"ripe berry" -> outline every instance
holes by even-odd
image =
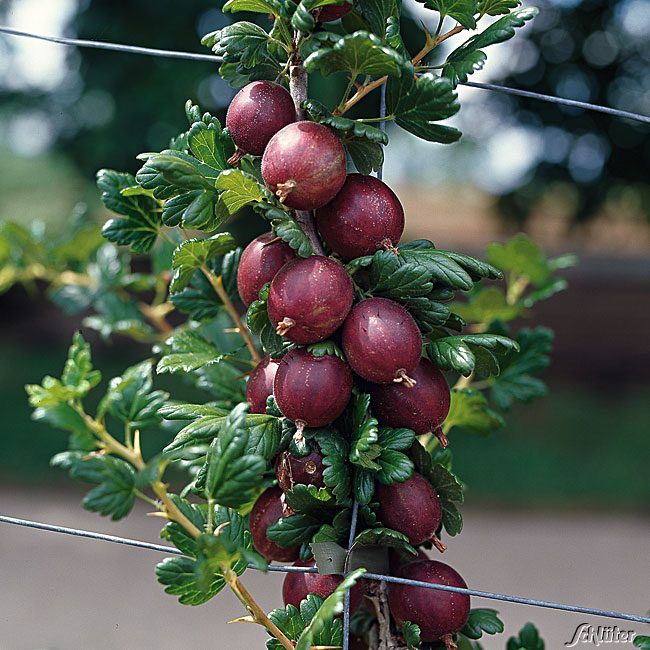
[[[275,561],[290,562],[296,560],[299,554],[299,545],[287,548],[280,546],[268,538],[266,534],[267,528],[283,517],[282,496],[282,491],[276,487],[266,489],[255,502],[250,514],[249,526],[255,549],[268,561]]]
[[[273,359],[267,354],[250,374],[246,388],[246,400],[251,405],[250,412],[262,414],[266,412],[266,403],[269,396],[273,394],[273,383],[279,364],[279,360]]]
[[[262,175],[266,183],[287,206],[300,210],[311,210],[321,207],[330,201],[342,187],[346,174],[346,158],[342,144],[330,129],[314,122],[300,121],[289,125],[280,130],[270,141],[265,149],[262,160]]]
[[[339,5],[330,5],[322,7],[320,11],[316,10],[315,15],[318,22],[322,23],[335,21],[341,18],[350,12],[353,8],[353,4],[350,2],[344,2]]]
[[[325,426],[335,420],[344,410],[351,396],[352,384],[352,373],[347,364],[334,355],[313,356],[306,348],[297,348],[286,354],[282,359],[274,381],[274,393],[277,404],[283,414],[300,426],[315,427]]]
[[[285,492],[292,489],[296,484],[313,485],[319,488],[324,487],[323,474],[325,468],[323,464],[323,457],[321,453],[317,451],[313,451],[305,457],[296,457],[288,451],[284,451],[278,459],[275,472],[281,489]]]
[[[308,594],[315,594],[327,599],[342,581],[342,577],[338,575],[324,575],[316,573],[306,573],[288,572],[284,580],[283,587],[283,599],[285,606],[291,604],[299,609],[301,601],[305,599]],[[350,590],[350,611],[354,612],[360,606],[365,591],[362,583],[358,582]],[[311,567],[315,566],[315,560],[294,562],[294,566]]]
[[[450,390],[445,378],[441,371],[427,359],[422,359],[419,364],[410,374],[416,385],[408,389],[403,384],[369,385],[367,389],[371,396],[371,405],[373,412],[381,424],[392,427],[405,427],[411,429],[418,435],[432,432],[440,438],[444,447],[447,442],[439,427],[448,415],[450,404]]]
[[[393,301],[383,298],[369,298],[355,305],[346,319],[342,331],[342,342],[346,357],[353,370],[364,379],[379,384],[402,383],[410,388],[415,384],[410,376],[420,360],[422,344],[421,334],[413,318],[403,306]]]
[[[407,536],[411,545],[418,545],[434,538],[441,521],[442,511],[440,501],[432,485],[420,474],[415,473],[403,483],[396,483],[389,485],[377,484],[376,497],[380,505],[379,510],[379,518],[385,526],[402,533]]]
[[[406,621],[410,621],[420,627],[421,639],[428,642],[442,640],[449,643],[450,637],[460,631],[467,621],[470,609],[470,599],[468,595],[400,584],[390,584],[388,595],[389,606],[392,616],[400,626]],[[461,576],[451,567],[438,561],[428,560],[408,564],[401,569],[401,577],[429,583],[465,588],[467,585]]]
[[[347,260],[372,254],[379,248],[393,248],[398,242],[404,230],[404,211],[399,200],[393,191],[379,179],[359,174],[349,174],[342,188],[333,200],[316,212],[316,218],[319,231],[332,250]]]
[[[326,339],[338,329],[350,311],[353,299],[353,289],[351,279],[341,264],[325,256],[312,256],[308,258],[298,258],[286,264],[276,275],[271,284],[268,299],[268,314],[272,323],[276,324],[278,333],[290,340],[302,344],[314,343]]]
[[[290,94],[284,87],[269,81],[255,81],[242,88],[234,97],[228,109],[226,119],[226,125],[237,148],[235,154],[228,160],[228,164],[237,165],[245,154],[262,155],[270,139],[282,128],[295,121],[296,117],[295,107]]]
[[[237,272],[237,284],[239,295],[246,308],[254,301],[258,299],[259,293],[264,285],[272,280],[280,269],[289,261],[296,258],[295,253],[291,247],[272,232],[268,232],[252,240],[244,250],[241,257]]]
[[[424,561],[430,559],[423,549],[417,549],[417,557],[405,552],[404,555],[392,549],[389,552],[389,566],[391,575],[401,575],[400,571],[405,566],[414,562]]]

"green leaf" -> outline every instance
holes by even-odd
[[[413,556],[417,555],[417,551],[411,546],[407,537],[402,533],[387,528],[379,527],[367,529],[357,535],[354,541],[353,547],[360,546],[376,546],[393,548],[405,551]]]
[[[372,255],[372,263],[369,267],[369,276],[368,289],[375,295],[379,295],[396,300],[412,297],[424,296],[431,292],[433,286],[430,281],[431,273],[427,267],[416,262],[411,262],[404,260],[402,255],[397,255],[393,252],[380,250]]]
[[[260,0],[228,0],[222,7],[222,12],[236,12],[245,11],[264,14],[270,14],[277,17],[279,9],[274,1]]]
[[[490,634],[498,634],[504,632],[504,624],[498,617],[498,613],[496,610],[487,608],[477,608],[471,610],[467,621],[460,633],[470,639],[478,639],[482,637],[483,633]]]
[[[325,485],[329,488],[336,498],[337,503],[341,504],[348,498],[351,488],[350,470],[347,460],[349,452],[349,447],[347,441],[340,435],[336,433],[328,431],[316,435],[316,440],[323,456],[323,464],[325,467],[323,478]]]
[[[430,341],[423,347],[425,355],[441,369],[446,370],[454,370],[468,377],[474,371],[476,360],[473,350],[477,348],[484,348],[498,354],[508,354],[512,352],[516,353],[519,349],[518,343],[507,337],[491,334],[463,334],[455,336],[447,336]]]
[[[408,650],[419,650],[421,641],[420,636],[420,630],[419,626],[409,621],[405,621],[402,626],[402,633]]]
[[[434,463],[431,456],[419,441],[415,440],[408,453],[418,472],[424,476],[434,487],[440,500],[443,513],[442,522],[445,529],[449,535],[454,536],[462,531],[463,524],[462,517],[457,505],[464,501],[463,487],[459,480],[454,476],[446,466],[439,462]]]
[[[225,206],[230,215],[234,214],[246,205],[262,201],[265,197],[262,187],[254,177],[239,170],[227,170],[222,173],[216,183],[217,189],[222,190],[220,200]]]
[[[221,129],[221,125],[215,118],[211,118],[207,124],[204,120],[193,123],[188,134],[188,145],[196,158],[218,172],[222,172],[229,169],[228,158],[234,153],[235,147],[228,133]]]
[[[314,252],[306,234],[297,222],[289,215],[280,209],[271,212],[267,210],[266,215],[271,218],[272,227],[275,234],[289,244],[290,247],[295,250],[300,257],[308,257]]]
[[[476,29],[476,22],[474,15],[477,11],[477,0],[417,0],[424,4],[427,8],[437,11],[443,16],[448,16],[455,20],[467,29]]]
[[[363,31],[359,31],[343,37],[331,47],[323,48],[310,55],[305,61],[304,65],[309,73],[318,70],[325,76],[343,71],[347,72],[354,78],[360,75],[381,75],[398,76],[405,62],[402,56],[391,48],[383,44],[379,38],[373,34]]]
[[[521,233],[503,244],[497,242],[489,244],[486,250],[490,262],[508,273],[528,278],[531,283],[538,285],[545,283],[553,272],[541,248],[524,234]]]
[[[370,401],[370,395],[363,393],[353,395],[345,413],[345,425],[344,430],[350,434],[350,453],[349,458],[351,462],[363,468],[377,471],[382,468],[375,461],[381,453],[381,447],[377,446],[378,436],[378,421],[371,416],[369,411]]]
[[[377,128],[358,121],[340,116],[333,116],[321,103],[311,99],[306,101],[302,105],[313,120],[328,126],[337,132],[354,163],[357,170],[363,174],[368,174],[381,168],[384,158],[382,145],[388,144],[388,137],[385,132]]]
[[[452,309],[467,322],[476,323],[490,323],[496,320],[507,322],[513,320],[522,314],[524,310],[522,306],[509,304],[503,291],[499,287],[490,286],[477,288],[469,297],[466,302],[452,304]]]
[[[208,341],[195,330],[185,329],[179,329],[166,342],[167,350],[158,363],[156,369],[159,374],[167,372],[172,373],[190,373],[203,367],[220,361],[222,356],[214,344]]]
[[[321,636],[323,632],[330,626],[335,616],[343,612],[345,594],[347,590],[354,586],[359,578],[365,573],[365,569],[357,569],[346,576],[332,593],[317,610],[309,623],[300,636],[296,644],[295,650],[309,650],[315,645],[323,645],[324,640]]]
[[[245,425],[247,404],[243,403],[234,408],[222,424],[218,435],[211,444],[206,459],[206,468],[205,491],[206,497],[214,499],[216,503],[228,507],[237,508],[249,502],[253,496],[257,487],[261,483],[262,475],[266,468],[266,461],[260,456],[247,453],[249,435]]]
[[[225,585],[223,577],[216,575],[206,590],[198,587],[196,576],[196,561],[190,558],[182,557],[166,558],[156,566],[156,574],[159,582],[165,586],[165,592],[179,597],[179,603],[186,605],[199,605],[208,601],[223,589]]]
[[[225,63],[238,63],[243,69],[248,69],[268,59],[268,43],[269,35],[264,29],[251,22],[242,21],[227,26],[222,29],[206,35],[202,40],[202,44],[212,48],[215,54],[222,57]]]
[[[383,40],[387,38],[387,27],[389,19],[400,16],[401,3],[397,0],[365,0],[356,5],[355,10],[359,11],[364,20],[368,23],[373,33]]]
[[[518,9],[497,20],[482,32],[473,36],[462,45],[450,53],[443,68],[443,77],[449,79],[454,87],[459,83],[467,81],[467,76],[482,68],[486,58],[481,48],[508,40],[514,36],[516,27],[520,27],[537,15],[538,10],[533,7]]]
[[[345,147],[357,171],[362,174],[368,175],[381,169],[384,162],[384,153],[382,145],[378,143],[359,139],[352,139],[345,142]]]
[[[367,470],[357,468],[354,475],[354,496],[361,506],[366,506],[371,502],[375,489],[374,474]]]
[[[101,200],[107,208],[121,216],[108,220],[102,230],[102,235],[107,239],[115,244],[129,246],[135,253],[146,253],[150,251],[158,236],[162,223],[158,202],[147,195],[124,195],[122,191],[135,185],[136,181],[132,175],[102,168],[97,175],[97,185],[101,192]]]
[[[501,14],[508,14],[511,10],[516,8],[521,4],[520,0],[478,0],[477,11],[482,15],[486,15],[495,16]]]
[[[546,394],[546,388],[544,383],[533,375],[545,369],[549,364],[549,354],[551,350],[554,335],[552,331],[543,327],[538,327],[534,329],[523,329],[517,334],[516,339],[520,349],[520,353],[511,352],[501,363],[501,374],[492,380],[490,398],[498,408],[506,410],[510,408],[514,402],[528,402],[535,398]]]
[[[175,522],[168,522],[161,531],[160,538],[168,540],[177,548],[185,554],[196,558],[197,550],[196,541],[185,528]],[[207,519],[207,514],[206,509],[194,504],[179,496],[174,494],[170,494],[170,498],[183,515],[199,529],[204,530]]]
[[[219,233],[209,238],[203,239],[192,239],[184,241],[175,249],[172,259],[172,267],[174,271],[174,276],[170,288],[172,293],[185,289],[189,285],[196,269],[206,264],[209,260],[233,250],[236,246],[234,238],[228,233]]]
[[[378,439],[377,443],[381,450],[380,456],[374,460],[380,467],[376,475],[377,480],[386,485],[405,481],[412,476],[414,469],[413,462],[402,451],[407,450],[411,447],[415,438],[415,433],[409,429],[403,428],[394,429],[382,426],[378,431]]]
[[[461,108],[449,79],[429,73],[423,74],[414,81],[411,73],[405,72],[399,79],[390,79],[387,86],[387,108],[389,116],[394,116],[396,123],[406,130],[421,138],[431,142],[450,143],[459,139],[461,134],[456,128],[434,123],[452,116]]]
[[[539,633],[532,623],[527,623],[520,631],[518,637],[509,637],[507,644],[507,650],[544,650],[545,646],[544,641],[539,637]]]
[[[300,610],[290,604],[284,609],[275,609],[268,616],[291,641],[297,641],[300,636],[323,605],[324,599],[316,594],[310,594],[300,603]],[[319,629],[313,640],[313,645],[317,647],[340,647],[342,643],[342,622],[340,618],[331,618]],[[267,650],[282,650],[282,646],[274,637],[267,641]]]
[[[103,516],[111,516],[111,520],[118,520],[127,516],[133,507],[135,500],[135,483],[136,473],[133,467],[121,459],[106,455],[104,456],[96,456],[73,465],[70,474],[72,478],[91,483],[99,483],[96,487],[89,491],[82,501],[83,507],[90,511],[97,512]]]
[[[153,391],[152,369],[153,363],[150,359],[129,368],[120,376],[112,379],[109,384],[108,390],[99,407],[98,414],[108,412],[129,427],[130,431],[147,428],[157,424],[162,420],[159,411],[169,397],[168,393],[159,390]]]
[[[451,430],[454,426],[479,435],[488,435],[494,431],[506,425],[502,417],[492,409],[482,392],[469,388],[464,389],[451,389],[451,403],[449,413],[445,421],[445,430]]]
[[[312,535],[320,528],[321,524],[318,520],[308,515],[297,514],[282,518],[267,528],[267,537],[272,541],[284,547],[289,548],[298,544],[311,541]]]
[[[182,290],[170,296],[170,300],[176,309],[183,313],[189,314],[193,320],[198,321],[212,320],[218,315],[222,304],[213,287],[201,271],[195,271],[191,278],[189,286]]]
[[[292,489],[285,492],[285,499],[290,508],[296,512],[305,514],[316,515],[326,512],[337,504],[335,499],[327,488],[319,488],[313,485],[307,485],[297,484]]]
[[[650,650],[650,636],[645,636],[639,635],[634,638],[633,643],[634,646],[643,650]]]
[[[275,327],[271,322],[269,318],[267,309],[268,285],[266,285],[260,292],[260,298],[252,303],[249,307],[246,314],[246,322],[249,329],[255,334],[259,336],[265,353],[272,355],[282,350],[284,346],[284,340],[280,336],[276,334]]]
[[[404,262],[417,264],[426,267],[431,276],[431,280],[438,284],[447,286],[453,289],[468,290],[475,286],[469,271],[450,255],[449,252],[436,249],[432,243],[425,240],[418,241],[397,247]]]

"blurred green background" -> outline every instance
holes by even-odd
[[[647,125],[476,90],[461,89],[462,111],[453,121],[467,136],[454,146],[431,145],[392,130],[385,177],[406,203],[408,238],[427,237],[442,246],[479,254],[486,243],[525,230],[553,254],[577,251],[582,263],[568,272],[569,290],[537,308],[531,319],[558,331],[552,368],[546,373],[550,396],[512,412],[506,429],[488,439],[462,434],[452,440],[457,471],[469,486],[469,502],[567,508],[646,509],[650,503],[650,373],[650,321],[649,130]],[[41,219],[54,234],[81,200],[99,222],[105,221],[92,180],[96,170],[103,166],[136,171],[136,153],[160,148],[184,126],[183,104],[188,97],[221,116],[234,93],[208,64],[67,48],[0,35],[0,217],[29,225]],[[476,78],[650,114],[650,18],[642,0],[545,0],[540,18],[511,42],[488,52],[488,65]],[[82,319],[65,317],[35,288],[32,294],[18,287],[0,296],[0,410],[3,419],[0,479],[4,482],[67,483],[67,478],[48,468],[48,458],[64,446],[64,435],[32,422],[22,385],[60,371],[71,335]],[[0,22],[22,29],[181,50],[200,51],[199,36],[227,22],[212,0],[113,3],[106,0],[17,0],[0,3]],[[97,365],[108,379],[148,353],[145,349],[121,339],[107,344],[92,336]],[[415,26],[422,8],[412,1],[405,22],[414,49],[420,46]],[[237,228],[243,243],[256,234],[257,224],[245,219]],[[314,81],[313,94],[327,101],[334,82]]]

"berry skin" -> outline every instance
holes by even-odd
[[[250,406],[250,412],[255,413],[262,414],[266,413],[266,404],[268,397],[273,394],[273,384],[277,370],[279,366],[279,360],[273,359],[267,354],[250,374],[246,388],[246,399]]]
[[[349,13],[353,8],[353,4],[350,2],[344,2],[339,5],[330,5],[322,7],[316,16],[317,21],[321,23],[332,22],[338,20]]]
[[[234,97],[228,109],[226,119],[226,125],[237,148],[236,152],[228,162],[236,166],[245,154],[261,156],[271,138],[284,127],[295,121],[296,117],[295,107],[290,94],[286,89],[278,84],[268,81],[255,81],[242,88]]]
[[[423,358],[410,375],[417,384],[410,389],[402,384],[368,385],[367,390],[371,396],[371,408],[381,424],[396,428],[403,427],[412,429],[418,436],[431,432],[442,438],[441,442],[446,446],[446,439],[438,429],[449,413],[450,401],[450,391],[444,375],[433,363]]]
[[[287,125],[271,139],[264,152],[262,160],[262,175],[266,183],[287,206],[299,210],[311,210],[321,207],[333,199],[343,185],[346,175],[346,158],[342,144],[333,132],[325,126],[310,121],[302,121]]]
[[[410,376],[420,360],[422,344],[421,334],[413,318],[403,306],[391,300],[383,298],[369,298],[355,305],[346,319],[342,329],[342,341],[344,352],[352,369],[363,378],[376,384],[389,384],[401,382],[412,388],[413,382]]]
[[[284,451],[280,456],[276,465],[276,476],[281,489],[285,492],[292,489],[296,484],[313,485],[319,488],[326,487],[323,478],[324,467],[322,454],[317,451],[313,451],[305,457],[296,457],[288,451]]]
[[[379,510],[379,518],[385,526],[402,533],[407,536],[411,545],[418,545],[434,538],[441,521],[442,511],[440,501],[432,485],[420,474],[415,473],[403,483],[396,483],[389,485],[377,484],[376,497],[380,505]]]
[[[351,396],[352,384],[352,373],[347,364],[334,355],[313,356],[306,348],[297,348],[286,354],[282,359],[274,381],[274,394],[278,407],[285,416],[299,425],[310,427],[320,427],[329,424],[342,414]]]
[[[250,514],[249,526],[255,549],[268,561],[293,562],[299,557],[299,545],[287,548],[283,547],[268,539],[266,532],[267,528],[283,517],[282,496],[282,491],[275,486],[264,491],[254,504]]]
[[[399,200],[393,191],[379,179],[355,173],[348,175],[343,187],[333,200],[316,212],[317,226],[324,239],[334,252],[347,260],[367,255],[372,255],[377,249],[394,247],[398,242],[404,230],[404,211]]]
[[[237,282],[238,292],[243,303],[247,307],[259,297],[259,292],[266,283],[272,281],[279,270],[288,262],[296,257],[295,253],[291,247],[272,232],[268,232],[252,240],[244,250],[241,257],[237,273]]]
[[[307,258],[298,258],[286,264],[276,275],[271,283],[267,305],[269,318],[276,326],[279,334],[294,342],[301,344],[315,343],[326,339],[338,329],[350,311],[353,299],[353,286],[349,276],[341,264],[325,256],[311,256]]]
[[[470,600],[469,595],[398,584],[390,584],[388,594],[389,608],[394,619],[400,626],[406,621],[410,621],[420,627],[422,640],[429,642],[441,640],[451,641],[450,636],[461,630],[467,621],[470,609]],[[436,584],[467,588],[465,581],[454,569],[441,562],[429,560],[408,564],[401,569],[401,577]]]
[[[306,573],[288,572],[284,580],[282,592],[285,606],[291,604],[299,609],[301,601],[305,599],[308,594],[315,594],[327,599],[342,581],[342,577],[338,575],[324,575],[316,573]],[[350,610],[352,614],[360,605],[365,592],[363,585],[359,582],[350,589]],[[299,561],[295,562],[293,566],[312,567],[316,565],[313,559],[307,562]]]

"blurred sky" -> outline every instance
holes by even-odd
[[[606,138],[591,134],[575,137],[556,127],[539,128],[523,125],[513,117],[506,98],[487,98],[484,90],[459,88],[463,109],[450,123],[459,127],[465,136],[459,145],[452,147],[433,146],[399,129],[391,129],[393,145],[387,157],[385,173],[388,181],[397,184],[404,182],[438,184],[469,175],[476,186],[490,193],[503,193],[519,186],[533,166],[541,160],[569,155],[570,167],[576,180],[585,182],[598,176],[611,148]],[[11,37],[11,49],[7,50],[6,36],[0,39],[0,84],[17,89],[50,90],[62,85],[69,89],[71,102],[81,91],[81,82],[77,74],[75,58],[66,47],[22,38]],[[608,65],[624,45],[645,40],[650,32],[650,6],[647,0],[623,0],[615,4],[614,20],[619,33],[625,34],[626,42],[621,44],[607,31],[594,32],[584,43],[583,51],[590,64],[596,67]],[[68,23],[78,5],[78,0],[17,0],[6,21],[11,27],[52,35],[69,34]],[[0,139],[20,155],[33,156],[45,152],[53,141],[56,118],[36,111],[22,112],[0,125]],[[484,70],[474,76],[476,80],[497,82],[512,72],[523,73],[534,66],[539,56],[538,49],[523,37],[530,23],[506,43],[488,49],[488,61]],[[552,0],[535,20],[535,29],[547,29],[548,50],[560,65],[563,59],[563,43],[568,36],[558,21],[557,7],[576,5],[581,0]],[[632,74],[610,99],[612,106],[650,114],[650,88],[632,85]],[[556,94],[585,101],[590,99],[589,79],[578,69],[573,75],[563,76]],[[111,118],[110,97],[89,97],[84,119],[98,124]],[[405,0],[405,9],[430,24],[434,14],[413,0]],[[211,84],[213,97],[221,98],[225,107],[233,94],[220,79]],[[197,25],[197,32],[206,31],[213,25]],[[141,45],[148,45],[144,32]]]

